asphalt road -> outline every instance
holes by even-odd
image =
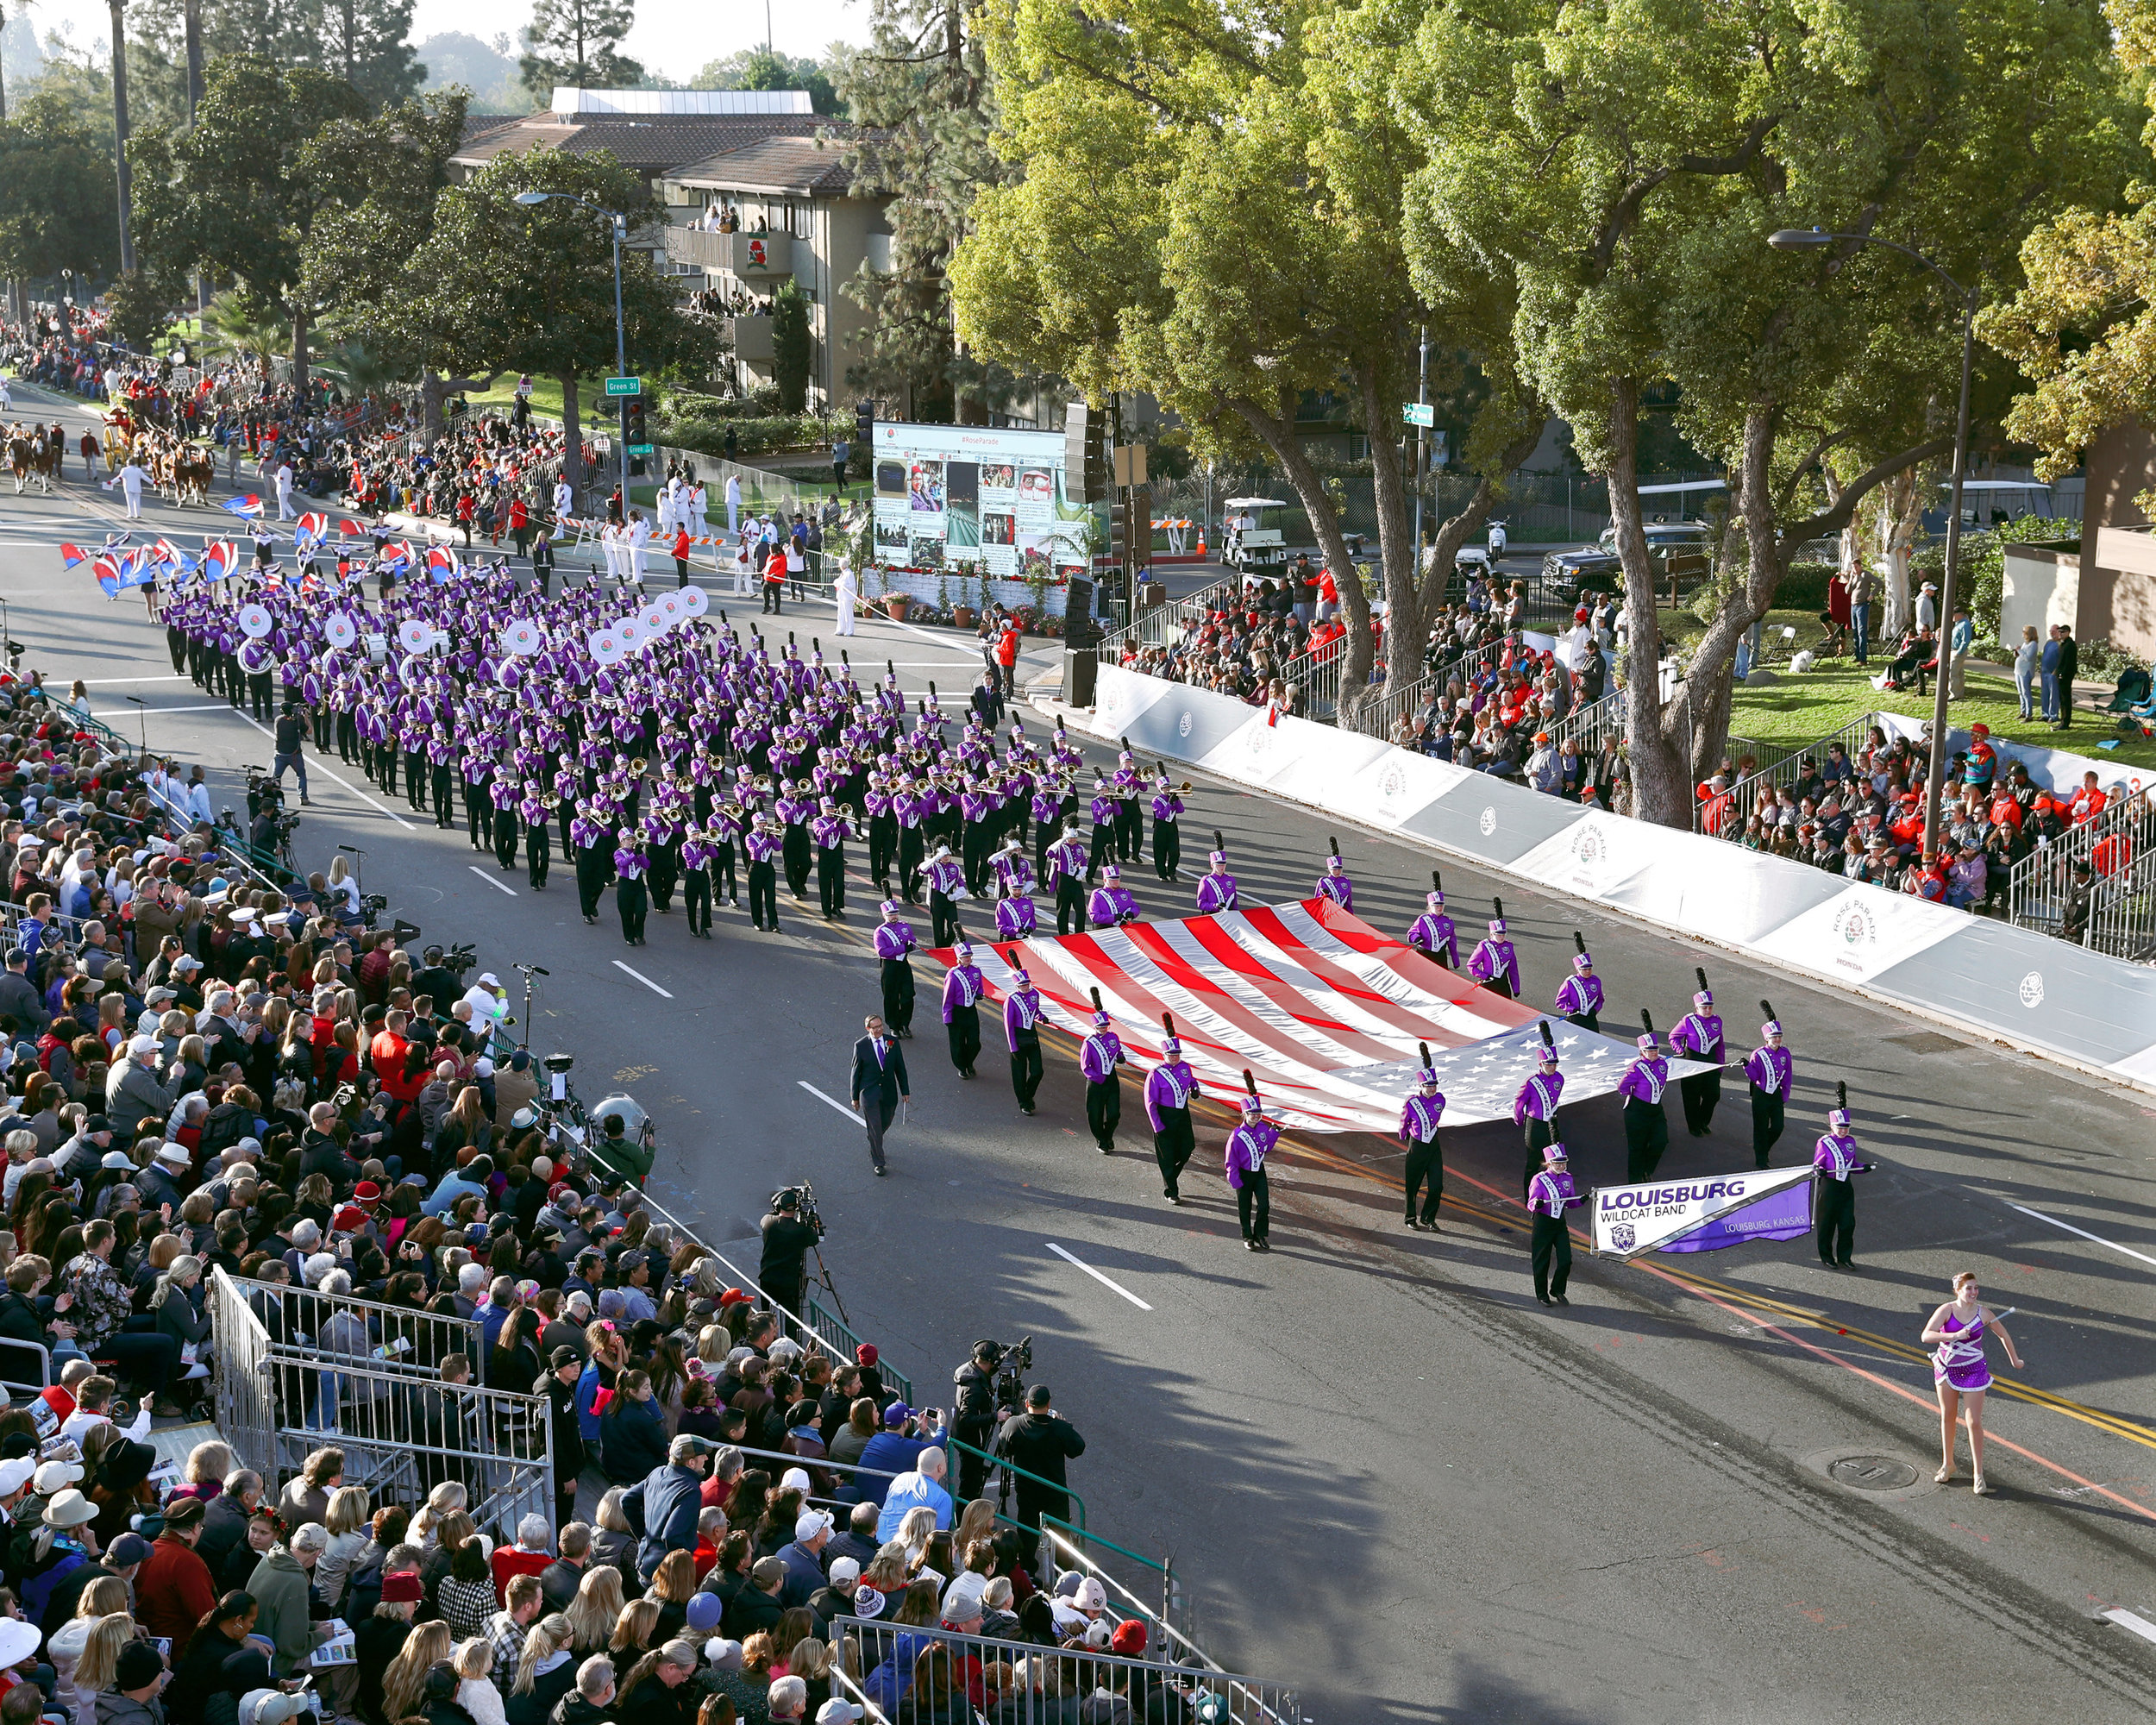
[[[777,938],[724,909],[713,943],[690,943],[676,911],[631,953],[610,920],[583,925],[565,869],[543,894],[397,802],[384,809],[332,759],[298,837],[303,862],[365,846],[367,882],[435,938],[476,938],[485,966],[546,965],[533,1044],[573,1051],[584,1098],[630,1089],[661,1123],[654,1194],[722,1242],[747,1234],[774,1184],[812,1179],[832,1226],[825,1255],[849,1314],[933,1400],[975,1337],[1034,1335],[1039,1377],[1090,1440],[1072,1473],[1094,1530],[1174,1565],[1197,1603],[1199,1638],[1230,1667],[1298,1684],[1316,1721],[1932,1720],[2145,1717],[2156,1647],[2096,1615],[2120,1607],[2156,1622],[2156,1420],[2151,1420],[2156,1212],[2146,1192],[2156,1130],[2143,1099],[1620,921],[1503,885],[1531,999],[1549,1000],[1583,931],[1624,1028],[1641,1005],[1674,1022],[1704,961],[1744,1046],[1758,996],[1772,997],[1798,1057],[1797,1096],[1778,1162],[1808,1154],[1838,1077],[1849,1082],[1860,1141],[1887,1165],[1860,1187],[1857,1276],[1821,1269],[1808,1240],[1640,1265],[1578,1260],[1569,1310],[1533,1303],[1518,1208],[1519,1138],[1501,1126],[1448,1132],[1451,1203],[1435,1238],[1400,1223],[1397,1145],[1363,1137],[1303,1138],[1277,1164],[1273,1253],[1241,1251],[1214,1124],[1204,1132],[1183,1209],[1166,1206],[1142,1133],[1103,1157],[1084,1136],[1073,1059],[1054,1050],[1037,1118],[1020,1118],[992,1052],[974,1084],[956,1079],[926,1011],[910,1055],[916,1115],[893,1136],[893,1177],[875,1182],[843,1098],[849,1045],[876,997],[865,881],[843,928],[791,906]],[[267,743],[248,722],[176,678],[141,606],[59,569],[58,541],[97,536],[117,497],[84,486],[78,466],[57,499],[0,494],[0,586],[12,635],[53,681],[85,677],[97,712],[131,733],[143,699],[153,744],[208,763],[221,806]],[[1935,1485],[1937,1413],[1914,1338],[1961,1268],[1977,1270],[2028,1362],[1991,1401],[1990,1498]],[[1304,809],[1201,782],[1188,821],[1225,830],[1246,892],[1275,901],[1309,891],[1326,829]],[[1431,860],[1408,845],[1344,835],[1363,915],[1396,933],[1416,912]],[[909,686],[963,687],[978,661],[950,635],[864,623],[856,661],[894,658]],[[1566,1132],[1583,1186],[1622,1176],[1621,1130],[1608,1100],[1570,1109]],[[1740,1092],[1707,1140],[1676,1132],[1664,1174],[1723,1173],[1750,1163]],[[1142,871],[1131,881],[1156,914],[1187,913],[1190,891]],[[150,531],[216,531],[230,518],[151,507]],[[1457,912],[1494,888],[1465,864],[1445,864]]]

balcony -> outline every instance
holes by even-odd
[[[770,317],[739,316],[724,320],[724,326],[735,354],[739,360],[752,365],[769,365],[774,358],[773,320]]]
[[[710,273],[730,267],[729,243],[735,235],[670,225],[665,229],[665,252],[669,261],[692,266]]]

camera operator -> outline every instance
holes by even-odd
[[[819,1241],[823,1232],[820,1223],[804,1220],[800,1214],[802,1192],[790,1187],[774,1195],[771,1212],[761,1220],[762,1246],[757,1280],[769,1301],[794,1313],[800,1312],[805,1275],[805,1256]]]
[[[995,1375],[1005,1352],[994,1340],[977,1341],[971,1358],[954,1371],[955,1400],[952,1435],[972,1449],[959,1451],[959,1498],[968,1502],[982,1495],[988,1463],[970,1451],[991,1452],[999,1415],[995,1397]]]
[[[288,767],[296,771],[302,806],[310,806],[307,775],[302,749],[305,726],[298,702],[289,701],[275,722],[273,777],[280,788],[284,774]]]
[[[434,1000],[437,1017],[446,1021],[452,1016],[455,1003],[464,996],[465,989],[459,972],[446,966],[444,949],[439,944],[428,945],[423,955],[423,968],[411,980],[411,988],[415,998],[424,994]]]
[[[1054,1413],[1049,1387],[1037,1383],[1027,1392],[1025,1410],[1006,1419],[997,1439],[996,1452],[1024,1472],[1016,1477],[1017,1520],[1037,1529],[1043,1514],[1068,1521],[1069,1509],[1068,1492],[1060,1489],[1066,1484],[1065,1461],[1083,1454],[1086,1442],[1075,1427]]]

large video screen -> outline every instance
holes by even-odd
[[[1065,503],[1065,438],[1061,432],[878,421],[874,429],[873,470],[876,549],[890,565],[924,570],[962,566],[968,574],[1014,580],[1084,566],[1084,505]]]

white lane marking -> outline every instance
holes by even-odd
[[[662,997],[670,1000],[674,998],[670,993],[622,961],[617,959],[612,961],[614,966]]]
[[[852,1109],[806,1081],[797,1081],[799,1087],[835,1109],[851,1121],[858,1123],[859,1118]]]
[[[193,681],[188,673],[136,676],[101,675],[95,680],[103,685],[133,684],[154,681]]]
[[[385,815],[408,831],[417,831],[415,826],[368,794],[360,790],[329,769],[318,756],[315,760],[313,770],[319,773]],[[233,714],[265,736],[273,737],[273,733],[241,709],[231,708]]]
[[[2156,1624],[2130,1610],[2120,1607],[2100,1613],[2101,1617],[2152,1642],[2156,1642]]]
[[[1146,1302],[1097,1270],[1086,1264],[1062,1246],[1052,1241],[1044,1243],[1048,1249],[1142,1310],[1150,1312],[1154,1309]]]
[[[229,702],[211,701],[212,702],[172,705],[149,704],[147,709],[150,713],[165,714],[212,711],[229,706]],[[124,723],[128,713],[114,713],[109,709],[101,721],[116,729],[119,724]],[[92,717],[98,717],[93,710]]]
[[[2017,1204],[2009,1203],[2009,1208],[2151,1265],[2156,1268],[2156,1258],[2122,1245],[2039,1211]]]
[[[470,870],[489,885],[511,896],[518,896],[514,888],[483,871],[479,865],[467,865]]]

